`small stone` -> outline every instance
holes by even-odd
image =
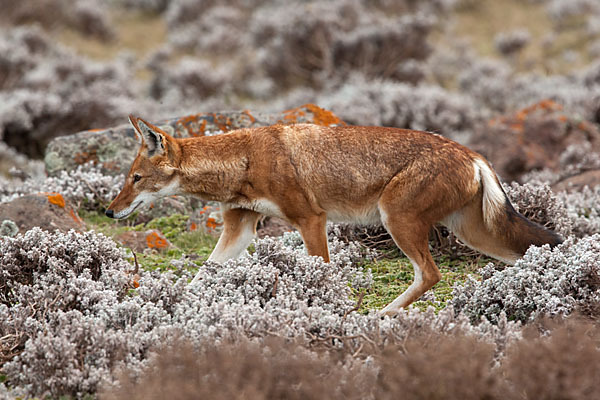
[[[15,237],[19,231],[18,227],[12,220],[6,219],[7,220],[3,220],[0,224],[0,236]]]

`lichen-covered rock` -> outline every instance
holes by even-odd
[[[210,234],[220,234],[222,230],[223,221],[219,203],[212,202],[208,202],[201,208],[199,207],[193,210],[187,223],[187,229],[191,231],[195,231],[199,229]]]
[[[118,242],[136,252],[143,252],[147,250],[166,250],[172,246],[166,237],[160,231],[153,229],[145,231],[128,231],[118,235],[116,239]]]
[[[38,193],[34,194],[28,194],[5,203],[0,203],[0,223],[7,220],[11,221],[17,226],[20,233],[23,233],[35,227],[39,227],[44,230],[53,231],[57,229],[61,231],[66,232],[72,229],[79,231],[85,230],[85,224],[78,216],[72,205],[60,193]]]
[[[48,175],[55,176],[61,171],[70,171],[87,162],[92,162],[99,166],[104,174],[115,175],[126,173],[137,152],[139,145],[133,129],[127,124],[103,130],[93,130],[81,132],[73,135],[59,137],[51,141],[47,147],[44,161]],[[210,113],[202,113],[155,122],[158,126],[173,136],[179,138],[209,135],[226,132],[234,129],[279,124],[312,123],[323,125],[345,124],[344,122],[332,113],[312,104],[308,104],[279,113],[267,114],[255,114],[248,111],[241,111]]]
[[[593,188],[600,185],[600,170],[595,170],[585,171],[561,180],[554,184],[552,188],[555,192],[564,191],[575,192],[580,191],[586,186]]]
[[[523,175],[532,171],[546,169],[556,172],[565,167],[563,153],[569,146],[584,148],[589,152],[600,152],[600,132],[595,125],[582,120],[576,115],[570,113],[560,104],[551,100],[544,100],[519,110],[515,113],[492,119],[487,125],[475,132],[472,145],[474,149],[480,152],[492,162],[496,170],[503,179],[508,181],[521,179]]]

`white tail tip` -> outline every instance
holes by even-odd
[[[482,207],[484,223],[489,230],[494,230],[496,219],[503,214],[506,200],[504,192],[497,180],[496,175],[485,160],[477,158],[474,162],[475,179],[479,178],[482,185],[483,191]]]

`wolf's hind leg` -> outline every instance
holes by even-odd
[[[415,216],[406,216],[393,215],[385,217],[384,225],[394,240],[397,246],[402,250],[412,263],[415,272],[412,284],[399,296],[381,311],[381,315],[388,315],[392,316],[399,312],[401,308],[405,308],[417,299],[437,283],[441,278],[441,274],[434,262],[428,247],[428,237],[430,226],[415,219]]]

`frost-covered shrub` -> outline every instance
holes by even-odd
[[[531,37],[530,33],[525,29],[519,29],[507,32],[502,32],[498,34],[494,37],[494,43],[497,49],[501,54],[506,56],[511,55],[520,51],[527,46],[530,41]]]
[[[123,120],[128,112],[149,110],[154,103],[147,100],[134,100],[136,87],[132,83],[133,70],[127,65],[131,62],[125,58],[109,63],[93,62],[77,55],[52,41],[43,31],[35,27],[19,27],[2,31],[0,38],[0,129],[0,138],[23,153],[36,156],[42,155],[45,147],[51,138],[91,128],[111,126]]]
[[[339,320],[354,304],[349,298],[348,280],[360,285],[370,282],[355,265],[361,253],[356,245],[344,245],[337,241],[332,242],[332,263],[326,264],[320,259],[306,256],[302,247],[291,247],[273,239],[259,241],[252,256],[220,266],[207,265],[201,269],[201,278],[197,285],[188,285],[189,275],[183,272],[181,279],[169,273],[141,272],[136,297],[128,294],[134,277],[127,272],[132,269],[112,240],[92,232],[79,234],[72,231],[66,235],[33,229],[25,234],[0,241],[0,261],[4,267],[0,274],[0,321],[2,358],[11,360],[2,366],[12,386],[21,386],[31,394],[70,394],[79,396],[92,391],[102,379],[110,379],[110,371],[119,363],[125,362],[134,367],[144,360],[149,347],[180,331],[193,341],[231,337],[264,335],[267,331],[278,332],[283,336],[308,330],[316,334],[327,329],[322,324],[339,325]],[[289,238],[286,243],[297,243],[297,238]],[[29,312],[31,306],[35,311],[34,315]]]
[[[48,233],[38,228],[34,228],[26,233],[15,238],[5,239],[0,242],[2,250],[0,254],[3,268],[0,272],[1,303],[8,306],[24,305],[16,299],[23,294],[21,290],[32,291],[38,290],[32,286],[25,288],[19,286],[23,284],[34,286],[36,282],[42,283],[38,289],[43,291],[43,283],[50,283],[51,279],[65,279],[69,274],[80,275],[87,269],[90,279],[99,280],[101,275],[106,283],[112,285],[117,277],[112,278],[108,275],[103,275],[106,270],[123,270],[130,265],[123,260],[123,252],[116,247],[114,242],[103,235],[92,232],[87,232],[82,234],[71,231],[66,234],[62,233]],[[65,310],[66,306],[83,301],[77,295],[70,296],[65,292],[63,296],[59,296],[54,303],[46,306]],[[60,291],[68,289],[56,286],[54,290]],[[50,284],[45,290],[51,291]],[[76,286],[70,289],[79,290]],[[41,291],[39,295],[45,296]],[[120,296],[126,294],[122,292]]]
[[[169,43],[178,48],[196,50],[200,52],[210,52],[214,54],[228,54],[240,50],[244,44],[249,44],[245,29],[248,23],[248,11],[240,8],[227,6],[200,7],[197,1],[194,5],[194,10],[202,11],[196,15],[192,13],[180,14],[179,10],[175,11],[177,6],[182,7],[181,2],[175,2],[170,7],[167,20],[169,24]],[[179,23],[185,15],[185,20],[190,19],[187,23]]]
[[[365,316],[352,311],[356,303],[349,298],[351,286],[357,289],[368,286],[372,278],[357,265],[364,255],[357,245],[331,238],[331,263],[325,263],[319,258],[307,256],[297,233],[287,235],[281,240],[267,238],[255,242],[256,252],[243,258],[218,265],[210,263],[200,267],[199,281],[192,285],[188,284],[190,277],[187,267],[176,274],[140,271],[136,277],[121,251],[109,238],[93,233],[49,233],[34,229],[15,238],[3,238],[0,242],[0,260],[5,267],[0,274],[0,349],[8,386],[22,390],[27,396],[62,395],[82,396],[94,392],[101,382],[117,383],[117,370],[126,366],[139,375],[152,353],[152,348],[178,337],[197,346],[207,343],[235,343],[253,338],[260,340],[269,337],[292,339],[301,345],[329,349],[342,349],[350,354],[379,353],[387,342],[401,343],[416,333],[454,334],[460,333],[493,343],[499,353],[511,341],[519,336],[519,326],[502,321],[496,326],[485,322],[474,328],[465,316],[455,315],[451,307],[436,315],[433,309],[423,312],[413,309],[400,313],[396,319],[381,319],[375,312]]]
[[[470,46],[468,42],[463,39],[457,39],[445,46],[440,46],[434,47],[431,55],[426,61],[426,69],[431,77],[443,87],[454,86],[458,76],[462,72],[473,64],[476,56],[473,50]]]
[[[512,108],[519,108],[539,102],[545,99],[549,99],[563,106],[565,110],[575,118],[579,117],[585,120],[593,121],[596,117],[597,113],[600,108],[600,97],[597,90],[592,87],[589,87],[577,76],[526,74],[522,74],[515,77],[514,81],[509,84],[510,92],[508,99]]]
[[[72,231],[68,233],[48,233],[35,228],[25,234],[1,241],[2,279],[2,298],[0,323],[2,358],[9,361],[2,366],[12,387],[19,386],[30,394],[59,396],[65,394],[80,396],[94,391],[97,384],[108,375],[117,362],[125,361],[135,364],[158,336],[153,327],[163,321],[160,309],[151,304],[145,304],[141,298],[127,295],[132,285],[132,277],[127,271],[132,269],[112,240],[92,232],[81,234]]]
[[[70,17],[68,25],[85,35],[97,37],[104,40],[108,40],[114,37],[115,33],[109,19],[107,7],[104,3],[91,0],[78,0],[74,3],[69,1],[68,14]]]
[[[559,200],[548,185],[536,185],[529,183],[522,185],[513,181],[510,185],[504,183],[503,187],[515,209],[530,220],[537,223],[566,237],[572,233],[573,229],[572,225],[573,223],[569,216],[565,203]]]
[[[481,270],[482,282],[471,278],[463,285],[455,288],[453,303],[454,309],[468,315],[472,321],[478,321],[482,316],[493,322],[497,321],[501,313],[505,313],[510,319],[528,322],[540,317],[565,316],[577,311],[597,316],[600,300],[600,235],[597,234],[580,239],[571,237],[551,251],[547,245],[540,247],[530,247],[526,254],[512,266],[498,272],[493,264],[489,264]]]
[[[10,147],[0,140],[0,182],[4,176],[23,179],[30,177],[38,177],[44,175],[44,167],[43,162],[29,159],[29,158]]]
[[[479,110],[470,99],[461,95],[447,91],[438,86],[424,85],[415,86],[384,80],[369,80],[360,75],[353,75],[347,82],[335,91],[321,95],[318,100],[320,105],[335,112],[341,119],[353,124],[393,126],[398,127],[425,130],[441,134],[453,138],[470,132],[475,124],[481,117]]]
[[[600,13],[600,4],[594,0],[550,0],[546,6],[549,16],[560,25],[566,23],[570,18],[578,16],[586,16],[593,14]]]
[[[341,2],[312,3],[310,7],[305,3],[295,1],[283,7],[276,3],[268,7],[262,7],[255,12],[250,26],[254,46],[258,48],[258,67],[282,87],[290,87],[302,84],[314,87],[321,87],[333,71],[333,48],[337,33],[345,33],[360,25],[360,19],[369,17],[358,1],[345,0]],[[344,14],[344,19],[338,16]]]
[[[114,32],[109,20],[108,10],[105,3],[91,0],[32,0],[25,3],[11,0],[1,0],[0,7],[3,11],[0,20],[18,25],[37,23],[47,29],[51,29],[68,27],[88,36],[92,36],[106,41],[114,36]]]
[[[125,271],[130,265],[122,259],[122,252],[117,249],[113,241],[103,236],[92,233],[79,234],[74,232],[50,234],[35,228],[25,234],[12,239],[4,238],[0,243],[0,260],[3,267],[0,273],[0,341],[1,361],[13,360],[1,366],[5,373],[10,376],[11,386],[20,386],[30,393],[72,393],[76,390],[89,390],[91,382],[96,382],[111,369],[107,367],[118,354],[111,355],[101,352],[112,349],[99,350],[105,343],[96,343],[95,338],[105,333],[105,327],[90,319],[85,323],[83,316],[96,303],[113,302],[123,298],[127,293],[129,279]],[[104,366],[99,367],[96,357],[89,355],[95,351],[97,355],[104,354]],[[86,365],[77,366],[78,360],[86,360]]]
[[[174,398],[257,399],[285,398],[296,399],[397,399],[400,392],[403,399],[488,400],[521,400],[525,398],[560,398],[582,400],[599,397],[599,369],[592,367],[600,363],[600,351],[597,345],[600,328],[592,323],[570,319],[565,322],[545,323],[528,330],[526,337],[509,343],[506,357],[496,358],[491,344],[461,332],[452,335],[436,332],[419,332],[400,342],[390,341],[378,351],[368,352],[358,359],[347,351],[312,352],[294,343],[269,338],[262,343],[204,344],[197,350],[187,343],[164,346],[157,357],[152,359],[142,376],[131,376],[118,387],[101,393],[100,398],[121,399],[147,399],[158,393],[168,393]]]
[[[588,399],[600,397],[600,387],[597,383],[600,379],[600,369],[591,366],[600,364],[600,350],[598,346],[600,331],[597,324],[571,318],[566,322],[543,323],[536,333],[535,328],[524,332],[528,340],[516,341],[510,346],[499,372],[503,374],[510,384],[503,394],[503,398],[530,399],[548,399],[552,398],[573,399]]]
[[[114,199],[121,189],[124,179],[123,175],[113,176],[103,175],[99,167],[90,163],[77,167],[77,169],[69,172],[63,171],[56,177],[35,177],[20,181],[6,182],[6,185],[0,186],[0,202],[6,202],[18,197],[28,194],[42,192],[56,192],[79,205],[84,205],[90,208],[94,208],[101,204],[107,204]]]
[[[356,1],[346,1],[331,3],[315,3],[310,8],[297,3],[292,9],[279,10],[283,18],[272,18],[272,12],[266,8],[255,16],[253,27],[255,44],[261,47],[259,62],[260,66],[267,71],[268,76],[287,86],[292,86],[302,82],[314,87],[323,87],[330,80],[346,76],[354,71],[360,71],[366,75],[372,77],[402,80],[419,81],[424,73],[415,74],[415,61],[424,60],[430,53],[427,37],[432,25],[432,20],[420,15],[410,14],[400,17],[383,18],[377,14],[371,12],[367,5]]]
[[[479,104],[484,105],[485,107],[497,112],[503,112],[507,110],[510,93],[510,84],[512,75],[512,71],[508,65],[500,61],[486,60],[482,60],[476,62],[469,66],[457,76],[461,92],[465,93],[475,100]]]
[[[196,99],[201,99],[218,94],[223,95],[226,90],[231,78],[231,71],[226,68],[223,64],[221,68],[215,69],[209,62],[194,58],[183,58],[176,66],[169,65],[155,64],[155,75],[151,87],[151,94],[158,98],[170,96],[172,98],[179,97],[183,100]]]
[[[479,104],[484,106],[491,111],[504,113],[526,107],[549,99],[562,106],[570,116],[582,118],[593,121],[600,106],[599,94],[585,83],[585,77],[564,75],[544,75],[533,73],[516,74],[507,64],[499,61],[486,60],[474,61],[474,62],[458,75],[458,81],[461,93],[470,97]],[[589,69],[589,75],[593,75],[593,69]]]
[[[138,381],[135,376],[124,379],[121,385],[101,394],[100,398],[113,399],[150,399],[157,393],[168,393],[176,398],[191,398],[223,400],[262,399],[363,399],[364,393],[373,387],[375,374],[366,367],[362,367],[358,361],[353,367],[351,360],[345,360],[345,366],[337,365],[338,359],[335,354],[316,353],[294,343],[287,343],[281,340],[272,339],[263,344],[249,342],[217,344],[211,343],[203,343],[200,350],[196,350],[188,343],[180,343],[161,349],[160,355],[152,360],[151,364]]]
[[[425,40],[433,24],[432,20],[419,16],[409,16],[398,20],[386,21],[381,24],[358,27],[334,42],[332,63],[337,75],[352,71],[359,71],[368,77],[389,79],[416,83],[422,80],[424,73],[417,62],[424,60],[429,56],[431,49]]]
[[[563,211],[555,219],[563,221],[558,225],[571,226],[570,234],[581,237],[600,232],[600,185],[591,188],[587,186],[579,187],[575,190],[569,190],[569,186],[562,185],[563,190],[558,192],[550,197],[553,204],[557,201],[561,204],[558,208],[566,211],[567,217],[570,222],[564,224]],[[554,172],[547,169],[530,173],[524,176],[524,181],[529,182],[525,186],[541,188],[548,185],[561,185],[563,180],[582,174],[586,171],[600,169],[600,156],[596,153],[592,152],[589,145],[571,145],[560,155],[558,172]],[[560,232],[567,235],[567,231],[559,227]],[[549,201],[539,198],[539,202],[546,203]]]
[[[170,2],[166,0],[112,0],[117,4],[124,7],[129,9],[138,10],[146,12],[150,12],[161,13],[165,11],[170,3],[175,3],[175,1]]]
[[[570,193],[564,192],[557,193],[557,198],[565,205],[568,215],[572,222],[572,231],[575,236],[582,237],[600,232],[600,184],[594,188],[585,187],[580,191]]]
[[[583,81],[586,85],[591,87],[600,85],[600,61],[596,61],[591,64],[588,68],[583,71],[582,76]]]

